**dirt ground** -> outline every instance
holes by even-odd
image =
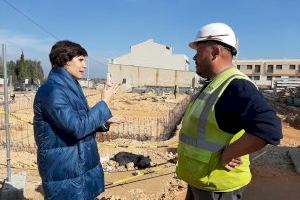
[[[248,186],[246,191],[245,191],[243,199],[248,200],[282,200],[286,199],[293,200],[300,200],[300,175],[296,174],[293,164],[287,154],[288,150],[295,148],[300,148],[300,131],[288,126],[286,123],[282,123],[284,136],[279,146],[268,146],[255,154],[251,155],[252,162],[251,169],[253,176],[252,182]],[[175,164],[168,163],[163,166],[168,166],[158,173],[152,174],[141,178],[139,177],[133,180],[129,181],[129,183],[109,188],[100,196],[109,199],[166,199],[183,200],[186,193],[186,184],[176,178],[175,172]],[[133,149],[131,152],[141,153],[157,159],[153,164],[163,163],[172,157],[172,155],[176,153],[176,148],[164,148],[166,149],[144,150],[144,151]],[[130,176],[131,172],[122,174],[123,175],[111,173],[106,175],[106,181],[108,182],[121,179]],[[169,141],[170,145],[178,140],[174,137],[173,141]],[[124,149],[120,149],[120,151],[124,151]],[[173,152],[171,156],[169,152]]]
[[[177,134],[168,141],[160,142],[140,142],[131,140],[121,139],[100,143],[99,147],[105,173],[105,177],[106,191],[97,198],[104,200],[107,199],[115,200],[119,199],[136,200],[172,200],[183,200],[186,192],[186,184],[176,178],[174,159],[176,155]],[[243,200],[282,200],[286,199],[293,200],[300,200],[300,175],[296,174],[290,159],[287,155],[287,151],[292,148],[300,148],[300,131],[290,127],[283,122],[283,130],[284,136],[279,146],[269,146],[251,156],[252,160],[251,170],[253,174],[253,178],[244,194]],[[25,191],[25,199],[39,200],[43,198],[40,178],[38,174],[35,155],[25,152],[11,152],[13,171],[15,173],[22,171],[26,171],[27,175],[27,179]],[[151,157],[151,168],[143,170],[137,170],[130,163],[127,167],[119,166],[113,161],[107,160],[117,153],[122,151],[131,152]],[[5,159],[5,151],[1,149],[0,171],[1,181],[6,177]]]
[[[178,125],[173,137],[166,141],[157,142],[145,141],[142,142],[134,140],[124,139],[118,139],[99,143],[99,152],[101,156],[101,160],[105,174],[105,179],[106,191],[97,198],[104,200],[167,200],[185,200],[186,184],[176,178],[175,170],[177,153],[178,133],[180,129],[180,125]],[[295,148],[300,148],[300,131],[283,122],[283,138],[279,146],[268,146],[255,154],[251,155],[252,162],[251,169],[253,176],[252,182],[248,186],[243,198],[245,200],[300,200],[300,175],[296,174],[295,170],[291,161],[287,154],[288,150]],[[137,95],[119,94],[110,104],[113,113],[117,115],[126,115],[133,114],[129,118],[142,115],[153,117],[158,117],[163,115],[174,106],[176,102],[183,98],[180,95],[178,100],[172,99],[165,99],[162,97],[156,97],[150,94]],[[24,192],[24,199],[38,200],[43,199],[43,193],[41,185],[41,181],[37,169],[36,155],[24,151],[20,152],[12,151],[11,153],[12,173],[26,172],[27,176],[26,184]],[[115,154],[123,151],[148,156],[151,160],[151,167],[143,170],[135,169],[132,163],[120,167],[115,161],[110,160]],[[0,187],[6,177],[6,153],[4,149],[0,149]],[[16,115],[21,113],[31,119],[30,112],[14,104]],[[92,94],[88,97],[89,105],[95,104],[101,96]],[[157,101],[162,106],[156,107]],[[284,116],[278,116],[284,120]],[[33,99],[28,97],[28,101]]]

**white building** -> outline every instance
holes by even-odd
[[[136,45],[131,46],[130,53],[121,56],[110,60],[108,64],[108,77],[112,82],[121,83],[126,83],[132,87],[147,86],[161,86],[172,87],[176,84],[180,87],[193,87],[197,84],[198,76],[193,72],[188,71],[189,65],[188,56],[181,54],[173,54],[172,48],[162,44],[156,43],[151,39]]]
[[[176,70],[189,71],[189,61],[187,56],[183,54],[173,54],[172,48],[168,46],[154,42],[153,38],[146,41],[135,45],[130,47],[130,53],[121,56],[110,60],[109,64],[118,64],[134,66],[146,67],[166,69]]]
[[[240,70],[247,75],[259,86],[272,86],[275,79],[299,79],[300,81],[300,59],[272,59],[260,60],[256,60],[252,59],[254,60],[239,60],[235,63],[238,69]]]

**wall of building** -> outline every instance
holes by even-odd
[[[81,86],[81,87],[92,88],[93,88],[95,84],[94,81],[90,80],[80,80],[78,81]]]
[[[300,59],[284,59],[280,60],[239,60],[235,63],[238,68],[244,73],[250,77],[258,86],[272,86],[272,82],[277,79],[280,78],[299,78],[300,80]]]
[[[197,85],[198,77],[194,72],[176,70],[164,69],[155,68],[143,67],[128,65],[113,64],[109,63],[108,66],[108,72],[111,76],[111,81],[117,83],[122,83],[124,78],[126,80],[126,84],[130,84],[134,87],[143,86],[169,86],[173,87],[176,83],[180,87],[191,87],[193,83]]]

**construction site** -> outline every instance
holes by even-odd
[[[208,200],[240,199],[245,200],[300,200],[300,13],[300,1],[182,1],[160,0],[142,1],[132,0],[110,1],[33,1],[1,0],[0,5],[0,122],[0,200]]]
[[[101,100],[101,94],[105,85],[109,85],[113,82],[122,84],[120,90],[108,104],[113,115],[126,119],[126,123],[112,125],[108,132],[97,132],[96,139],[100,157],[100,161],[104,170],[105,190],[97,199],[106,200],[185,200],[187,189],[187,183],[179,179],[175,173],[178,157],[177,149],[179,140],[179,134],[182,124],[182,118],[191,99],[202,87],[202,81],[195,72],[189,71],[189,61],[185,55],[173,54],[170,47],[156,43],[152,40],[148,40],[139,44],[131,46],[130,53],[111,60],[108,64],[106,82],[105,84],[92,85],[90,81],[84,80],[79,81],[82,87],[89,106],[92,107]],[[260,91],[274,109],[281,121],[282,125],[283,138],[278,146],[269,145],[257,152],[250,155],[252,176],[252,180],[244,194],[243,199],[250,200],[280,200],[288,198],[292,200],[300,200],[300,164],[298,166],[300,146],[300,78],[287,78],[288,75],[300,76],[300,60],[280,61],[259,61],[238,61],[235,65],[256,83]],[[44,199],[44,193],[37,165],[37,148],[34,137],[33,122],[33,102],[37,91],[17,91],[10,95],[6,105],[3,93],[1,102],[3,106],[8,105],[8,114],[1,108],[0,123],[0,169],[1,199],[20,199],[35,200]],[[4,188],[9,172],[13,179],[19,179],[18,196],[10,197],[3,195],[8,188]],[[139,58],[142,51],[149,58]],[[277,74],[283,74],[280,79]],[[272,70],[275,65],[277,70]],[[168,55],[157,58],[162,55]]]
[[[131,47],[130,53],[113,59],[108,63],[106,83],[95,86],[84,80],[80,81],[89,106],[92,107],[101,100],[101,94],[105,85],[109,85],[113,82],[122,83],[120,90],[113,98],[108,105],[113,115],[126,119],[126,123],[111,126],[108,132],[100,132],[96,135],[96,139],[105,178],[105,192],[96,198],[104,200],[179,200],[185,199],[188,184],[179,179],[175,172],[178,156],[177,150],[182,120],[188,104],[193,97],[202,88],[202,82],[194,72],[189,71],[189,62],[187,56],[173,54],[171,48],[154,42],[154,40],[148,40]],[[300,75],[300,61],[291,60],[288,64],[284,60],[282,65],[276,61],[249,61],[236,63],[239,69],[249,76],[258,86],[260,91],[277,112],[277,116],[281,119],[283,131],[283,138],[278,146],[269,145],[250,156],[253,179],[245,193],[243,199],[250,200],[254,199],[273,200],[286,199],[287,193],[290,200],[299,199],[300,177],[300,168],[297,164],[300,147],[300,80],[296,78],[274,78],[283,71],[269,70],[274,65],[286,69],[285,73]],[[33,122],[33,102],[37,91],[17,91],[13,93],[10,86],[10,94],[7,104],[5,104],[5,91],[2,96],[2,105],[7,109],[1,109],[0,118],[0,169],[1,199],[21,199],[34,200],[45,199],[37,164],[37,148],[34,137]],[[9,196],[7,192],[12,188],[5,187],[8,177],[9,173],[12,180],[18,180],[17,196]],[[264,77],[272,72],[273,75],[272,81],[258,81],[252,74]],[[149,56],[146,58],[139,58],[142,52]],[[299,69],[294,68],[297,64]]]
[[[97,140],[101,161],[105,174],[105,192],[98,198],[103,199],[179,199],[184,199],[187,185],[176,177],[175,171],[177,156],[178,135],[180,130],[182,116],[190,99],[191,95],[183,93],[178,94],[176,98],[171,92],[156,93],[153,89],[148,92],[137,93],[127,92],[119,92],[109,104],[113,115],[124,117],[128,120],[128,124],[115,125],[107,132],[97,134]],[[288,193],[290,199],[299,199],[300,177],[290,157],[288,152],[300,148],[300,108],[298,104],[299,87],[294,88],[298,88],[296,93],[286,93],[282,96],[283,91],[294,90],[290,88],[283,89],[277,93],[263,92],[271,105],[273,105],[282,121],[283,131],[283,138],[279,146],[268,146],[251,156],[252,161],[251,168],[253,175],[253,179],[246,192],[244,199],[284,199]],[[26,174],[26,182],[24,190],[24,199],[30,199],[34,200],[43,199],[43,191],[41,185],[41,180],[37,169],[36,150],[34,139],[32,123],[33,115],[32,106],[35,92],[17,93],[14,101],[9,103],[10,111],[11,169],[13,174]],[[143,157],[150,164],[141,168],[134,161],[120,164],[114,160],[116,155],[124,152]],[[99,101],[101,90],[84,90],[90,107]],[[1,113],[1,154],[6,155],[5,142],[4,117]],[[0,166],[1,184],[6,179],[6,156],[1,156]],[[294,98],[295,105],[290,105],[290,97]]]

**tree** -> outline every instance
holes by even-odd
[[[7,77],[10,79],[12,76],[12,83],[16,82],[17,78],[15,73],[16,63],[13,61],[8,61],[7,64]],[[3,78],[4,76],[4,70],[3,61],[0,57],[0,77]]]
[[[24,57],[24,54],[22,50],[22,52],[19,60],[17,60],[16,65],[15,71],[17,78],[18,81],[23,83],[24,82],[26,78],[30,78],[28,76],[28,72]]]
[[[8,61],[7,64],[7,68],[8,78],[12,78],[12,81],[13,85],[23,83],[25,82],[25,79],[28,79],[30,84],[39,84],[44,81],[44,73],[40,61],[32,60],[26,60],[24,54],[23,50],[20,57],[21,58],[16,61]],[[0,77],[4,78],[3,77],[3,61],[0,56]]]
[[[16,78],[15,77],[15,81],[17,81],[20,83],[24,83],[25,79],[28,79],[32,85],[32,83],[35,83],[42,82],[44,78],[44,74],[40,61],[32,60],[25,60],[23,50],[22,52],[19,60],[17,60],[15,65],[14,68],[12,63],[11,67],[13,71],[14,70]]]
[[[9,61],[8,63],[7,61],[7,68],[8,78],[12,78],[12,83],[15,84],[13,83],[17,82],[17,77],[15,73],[16,65],[17,64],[13,61]]]
[[[41,81],[39,82],[43,81],[44,75],[42,67],[40,61],[38,61],[26,60],[26,65],[28,68],[28,72],[30,77],[30,81],[33,83],[37,83],[38,82],[37,80]]]

